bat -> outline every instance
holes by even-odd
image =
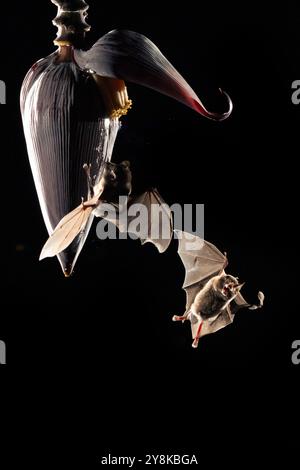
[[[120,164],[106,163],[103,175],[99,183],[93,187],[88,165],[83,165],[86,172],[89,190],[89,199],[81,204],[64,217],[58,224],[46,242],[40,254],[40,260],[57,255],[68,247],[78,235],[84,230],[91,215],[104,218],[117,226],[120,232],[124,232],[131,227],[130,232],[140,239],[142,243],[150,242],[154,244],[160,252],[166,251],[171,241],[173,232],[172,217],[171,211],[156,189],[151,189],[136,197],[125,198],[126,203],[121,204],[117,202],[120,196],[129,196],[132,188],[132,178],[129,161],[125,161]],[[139,229],[132,224],[137,214],[130,209],[134,209],[134,204],[138,210],[144,207],[147,218]],[[155,213],[159,213],[158,207],[162,211],[162,217],[155,217]]]
[[[233,322],[236,312],[243,307],[252,310],[263,307],[264,295],[262,292],[258,292],[259,305],[251,305],[245,300],[240,291],[244,284],[239,282],[238,278],[226,273],[225,270],[228,264],[227,254],[222,254],[213,244],[199,237],[181,231],[175,230],[178,237],[178,253],[183,263],[185,270],[185,278],[183,286],[186,293],[186,311],[182,316],[173,315],[173,321],[190,321],[193,341],[192,347],[197,348],[200,337],[213,333]]]
[[[117,194],[129,194],[131,191],[131,174],[129,162],[125,161],[119,165],[109,162],[105,163],[103,173],[99,183],[94,186],[90,173],[90,166],[86,164],[83,165],[87,178],[89,198],[65,216],[60,221],[44,246],[40,255],[40,260],[58,254],[67,248],[80,233],[84,231],[95,207],[106,197],[115,198]],[[66,278],[69,274],[65,271]]]

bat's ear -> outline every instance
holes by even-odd
[[[244,282],[242,283],[237,286],[237,290],[240,291],[244,285],[246,283]]]
[[[119,164],[122,166],[126,168],[130,168],[130,161],[126,160],[124,161],[123,161]]]

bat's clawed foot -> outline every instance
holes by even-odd
[[[176,322],[174,321],[182,321],[183,324],[184,322],[184,321],[188,319],[186,318],[188,317],[184,316],[173,315],[172,320],[172,321]]]
[[[91,164],[84,163],[83,165],[83,169],[86,173],[89,177],[90,175]]]
[[[199,338],[196,337],[193,342],[192,345],[193,348],[197,348],[199,343]]]

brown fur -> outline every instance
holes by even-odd
[[[112,163],[110,162],[106,164],[105,170],[103,176],[104,189],[102,194],[100,198],[102,201],[113,202],[117,202],[120,195],[121,196],[126,196],[131,193],[132,185],[132,176],[130,168],[130,162],[124,161],[119,164]]]
[[[200,315],[202,319],[211,319],[219,315],[222,310],[234,297],[241,287],[237,279],[232,276],[225,274],[221,274],[210,279],[201,291],[197,294],[191,307],[192,313]],[[226,285],[230,286],[230,289],[224,290]]]

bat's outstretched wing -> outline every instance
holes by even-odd
[[[44,245],[39,258],[41,260],[47,257],[52,257],[58,254],[69,246],[78,234],[84,230],[92,212],[98,202],[99,194],[97,196],[81,204],[72,211],[62,218]]]
[[[224,268],[227,262],[226,256],[219,251],[214,245],[199,237],[179,230],[174,230],[178,238],[178,253],[183,263],[185,270],[185,278],[183,287],[186,292],[187,299],[186,304],[186,310],[189,310],[197,293],[206,283],[211,278],[219,274]]]
[[[130,199],[128,205],[121,206],[99,202],[100,193],[96,196],[80,205],[64,217],[59,223],[45,244],[40,255],[40,260],[56,255],[69,246],[79,232],[80,233],[84,229],[93,211],[95,216],[105,218],[116,225],[121,232],[128,231],[140,239],[142,243],[150,242],[154,244],[160,252],[164,252],[168,247],[172,238],[173,230],[171,211],[169,207],[163,200],[156,189],[144,193],[138,197]],[[117,209],[110,212],[108,208]],[[139,212],[143,215],[137,218]],[[123,216],[126,211],[126,217]]]
[[[230,308],[226,308],[215,320],[211,322],[207,321],[203,322],[200,333],[197,337],[201,337],[208,334],[214,333],[232,323],[234,319],[234,314],[230,310]],[[195,340],[201,321],[201,320],[192,315],[191,320],[191,324],[192,336]]]
[[[95,216],[101,217],[116,225],[120,232],[127,232],[140,239],[142,244],[149,242],[153,243],[160,253],[164,252],[168,247],[171,241],[173,234],[173,226],[171,210],[162,198],[156,189],[152,189],[136,197],[128,199],[127,204],[115,206],[117,211],[113,210],[110,212],[110,207],[105,204],[98,206],[94,213]]]
[[[141,239],[142,244],[149,242],[154,244],[160,253],[164,252],[168,247],[173,236],[173,224],[171,211],[169,207],[162,198],[156,189],[153,189],[144,193],[140,196],[134,199],[130,205],[129,210],[135,205],[143,205],[147,210],[147,222],[141,234],[134,232],[133,233]]]
[[[256,305],[249,304],[244,298],[240,292],[237,295],[229,305],[220,314],[216,319],[211,322],[207,321],[203,323],[199,337],[209,334],[214,333],[232,323],[238,310],[245,308],[252,310],[260,308],[263,306],[264,298],[264,294],[260,291],[258,294],[259,303]],[[196,337],[201,321],[193,315],[191,318],[191,326],[193,340]]]

